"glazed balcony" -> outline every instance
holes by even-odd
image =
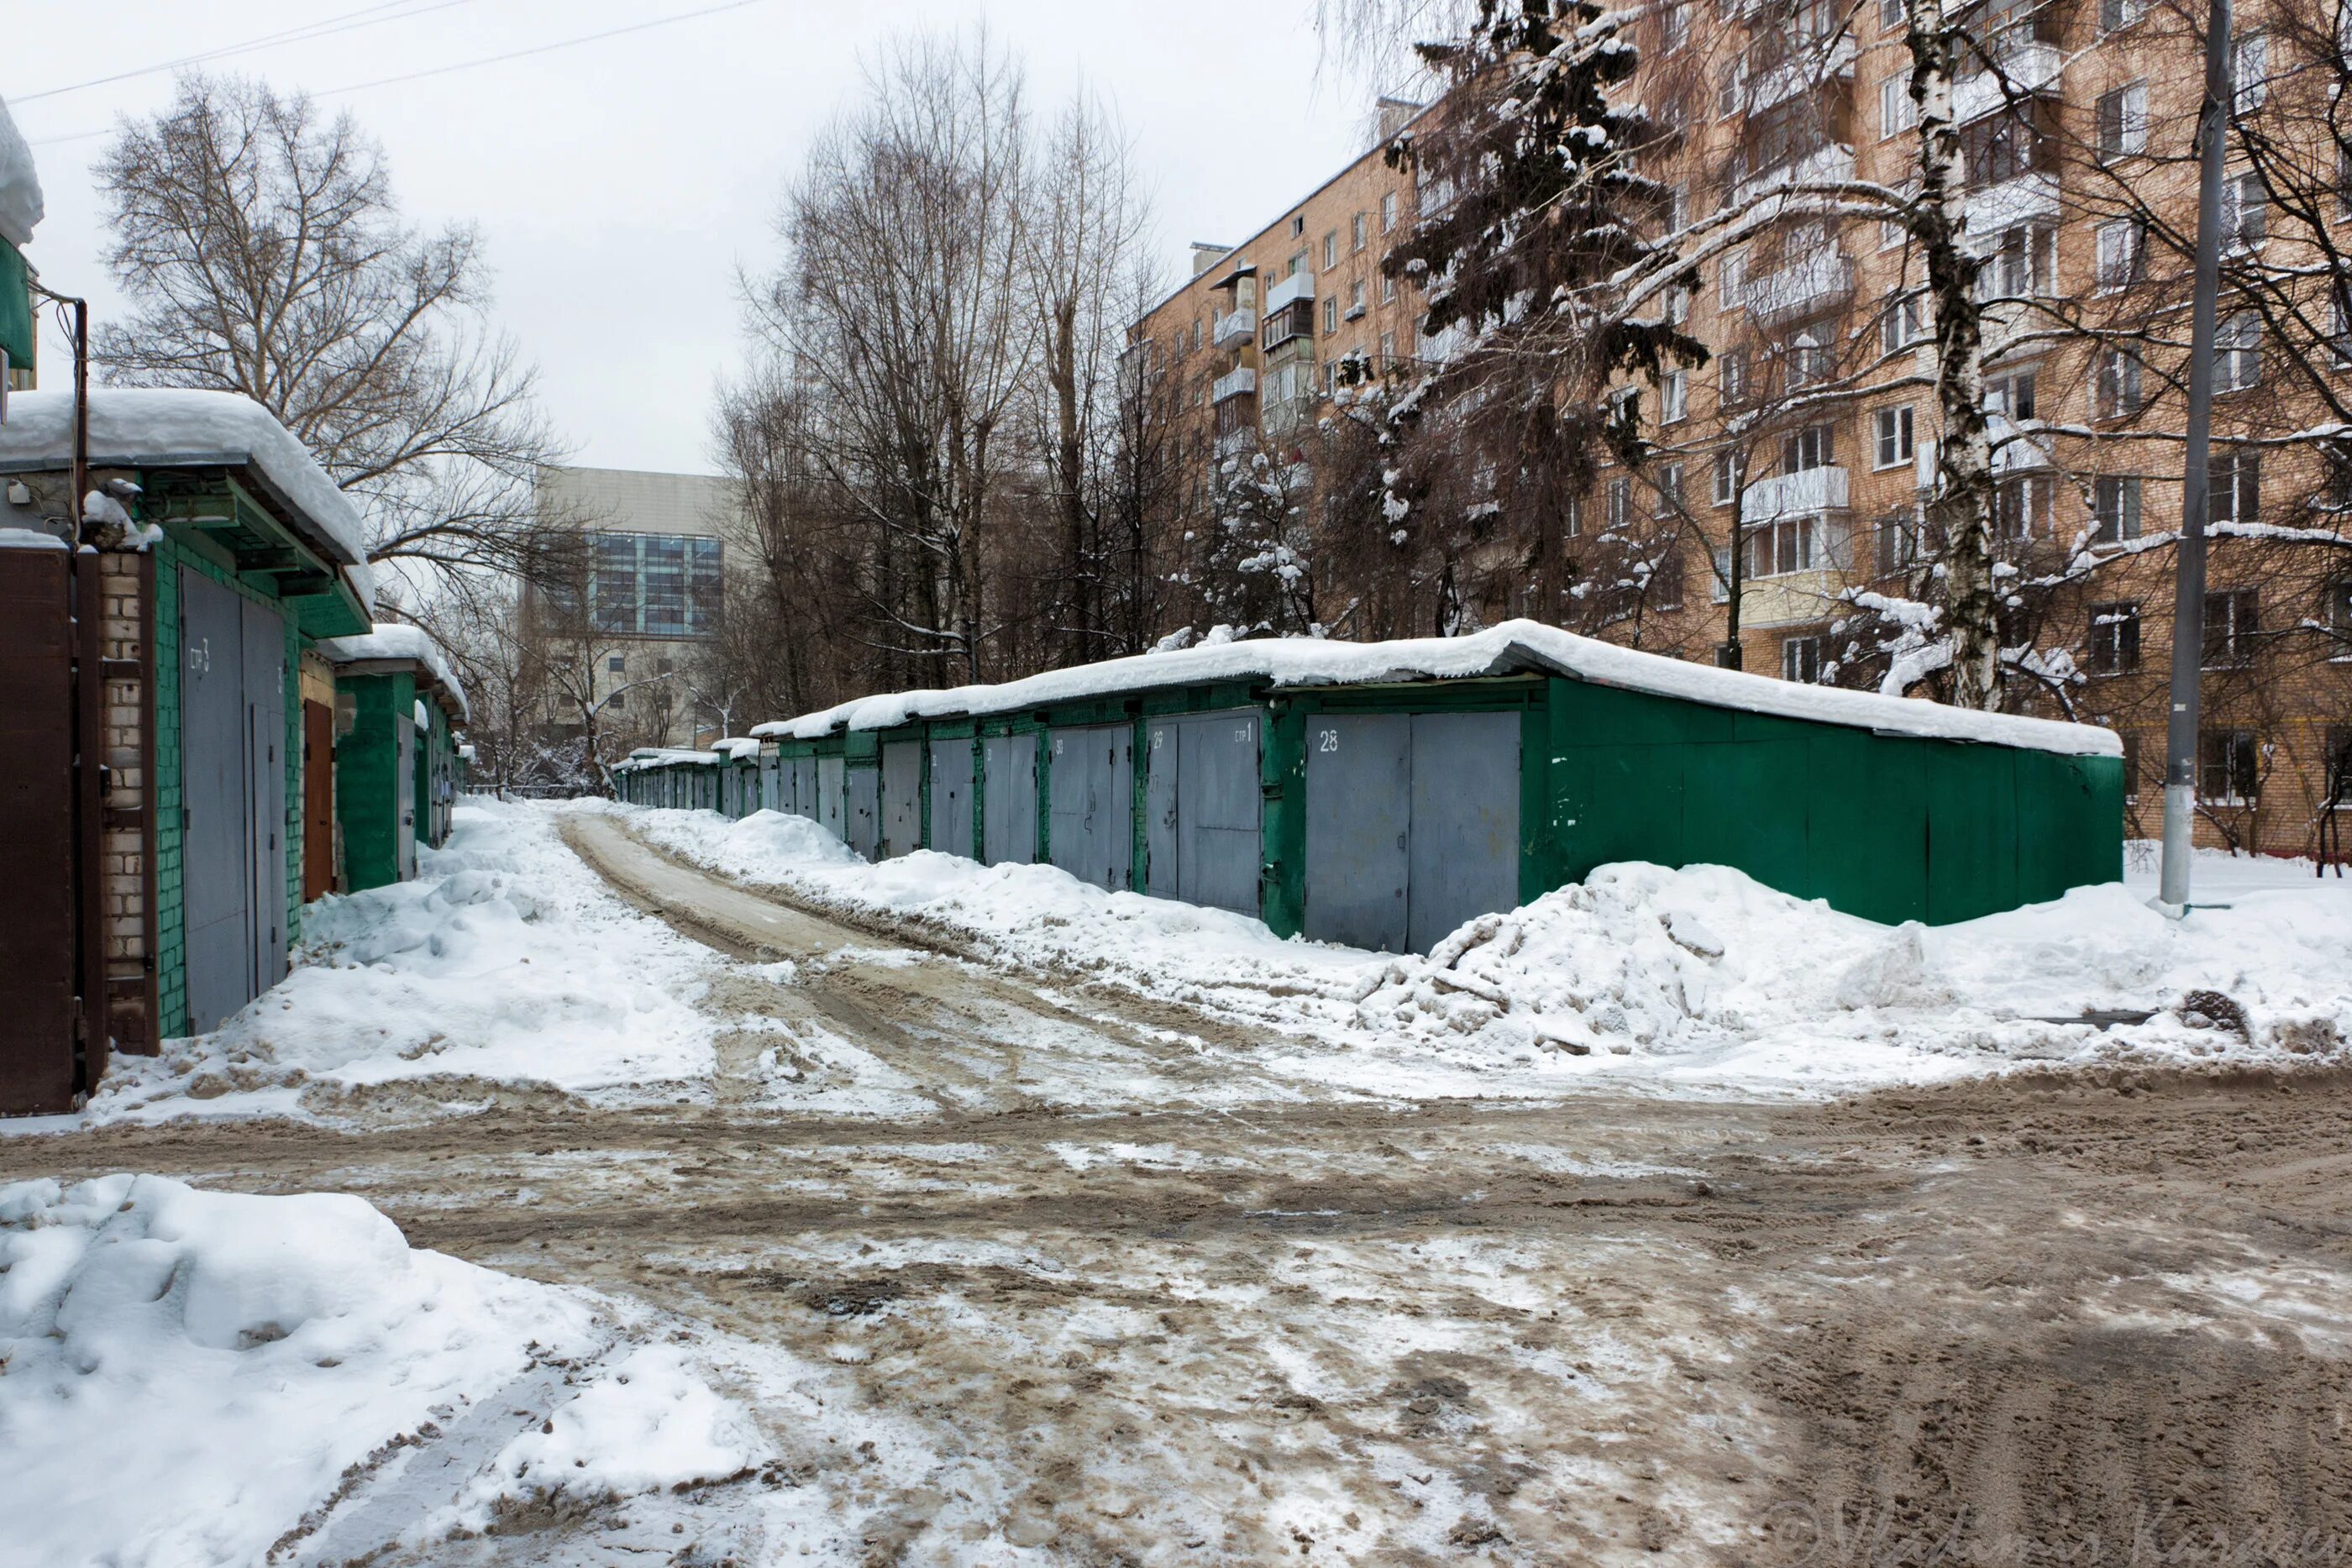
[[[1256,331],[1257,313],[1254,308],[1245,307],[1214,317],[1211,333],[1213,344],[1221,349],[1254,340]]]
[[[1800,319],[1844,304],[1854,292],[1854,274],[1852,260],[1836,250],[1823,250],[1801,261],[1748,281],[1744,301],[1752,319],[1761,325],[1775,325]]]

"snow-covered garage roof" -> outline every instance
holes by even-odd
[[[1996,744],[2069,755],[2121,756],[2121,740],[2111,731],[2090,726],[1961,709],[1930,701],[1790,682],[1620,647],[1528,620],[1516,620],[1463,637],[1415,639],[1362,643],[1308,638],[1259,639],[1141,654],[993,685],[903,692],[856,699],[819,712],[753,727],[753,736],[810,739],[843,729],[884,729],[913,719],[989,715],[1152,689],[1241,680],[1270,683],[1275,688],[1369,685],[1544,672],[1707,706],[1923,737]]]
[[[316,648],[331,663],[341,665],[375,660],[412,661],[425,664],[439,686],[452,696],[462,721],[470,723],[469,705],[444,650],[430,634],[414,624],[376,622],[369,634],[320,640]]]
[[[306,446],[261,405],[237,393],[195,390],[96,388],[89,392],[89,461],[93,467],[152,469],[243,467],[292,515],[297,533],[344,574],[363,607],[373,609],[373,596],[362,521],[353,502],[326,474]],[[17,393],[9,400],[7,422],[0,426],[0,472],[51,471],[70,465],[73,450],[73,396],[68,391]]]

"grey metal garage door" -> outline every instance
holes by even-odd
[[[1036,857],[1037,819],[1036,770],[1038,738],[1035,733],[988,737],[983,741],[983,861],[989,864],[1034,862]]]
[[[280,615],[253,600],[242,600],[243,679],[250,792],[253,920],[251,995],[257,995],[283,978],[287,971],[287,922],[291,871],[288,822],[288,719],[286,692],[286,623]],[[414,766],[404,768],[403,778],[415,789]]]
[[[187,997],[192,1031],[209,1030],[251,998],[250,815],[247,795],[247,719],[243,690],[242,614],[239,596],[197,572],[180,571],[184,914]]]
[[[1405,950],[1409,929],[1408,891],[1412,750],[1410,716],[1400,715],[1328,715],[1313,717],[1307,726],[1307,750],[1305,936],[1391,953]]]
[[[929,765],[929,821],[926,841],[933,849],[970,859],[973,845],[971,802],[974,741],[966,738],[931,741]]]
[[[795,814],[814,821],[821,819],[818,761],[814,756],[793,759],[790,765],[793,780],[793,805],[791,809]]]
[[[869,861],[880,859],[880,768],[874,767],[847,768],[846,831],[845,841],[850,848]]]
[[[814,819],[846,843],[847,838],[845,794],[846,783],[845,760],[839,758],[816,758],[817,799]]]
[[[1513,908],[1518,902],[1518,851],[1521,718],[1516,712],[1453,712],[1412,716],[1412,792],[1408,939],[1413,951],[1425,952],[1465,922],[1482,914]]]
[[[1050,732],[1050,852],[1053,863],[1080,879],[1112,891],[1132,887],[1133,789],[1133,727],[1121,724],[1060,728]]]
[[[759,804],[761,809],[779,812],[788,812],[791,776],[778,755],[763,754],[759,760],[760,796]]]
[[[1514,712],[1318,716],[1307,726],[1307,817],[1305,935],[1387,951],[1425,951],[1468,918],[1517,904],[1520,716]]]
[[[922,816],[923,747],[919,741],[889,742],[881,748],[882,831],[881,851],[882,858],[897,858],[922,847]]]
[[[1255,709],[1244,708],[1150,720],[1147,727],[1147,892],[1256,915],[1261,849],[1259,767],[1260,716]]]

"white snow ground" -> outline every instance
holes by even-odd
[[[739,1403],[714,1391],[698,1358],[675,1343],[641,1347],[598,1365],[622,1319],[647,1313],[408,1247],[397,1227],[360,1197],[339,1195],[256,1196],[203,1191],[155,1176],[115,1175],[65,1189],[47,1179],[0,1187],[0,1561],[26,1563],[166,1564],[259,1562],[298,1525],[344,1545],[379,1546],[390,1538],[365,1539],[367,1498],[421,1465],[488,1459],[457,1510],[425,1519],[395,1513],[409,1539],[480,1524],[499,1505],[542,1500],[558,1490],[606,1499],[731,1475],[769,1457]],[[67,1508],[58,1500],[89,1497],[93,1468],[136,1482],[106,1487],[103,1500]]]
[[[1840,1092],[2053,1062],[2284,1060],[2338,1052],[2352,1027],[2352,881],[2312,880],[2263,889],[2241,883],[2229,905],[2167,922],[2127,883],[2080,889],[2050,903],[1947,927],[1885,926],[1780,894],[1727,868],[1614,865],[1518,911],[1473,921],[1423,960],[1275,938],[1256,919],[1091,887],[1050,866],[993,866],[926,852],[868,866],[815,823],[767,811],[733,823],[709,812],[601,805],[581,808],[625,811],[651,840],[697,862],[855,916],[885,917],[958,941],[994,962],[1110,981],[1276,1030],[1297,1042],[1294,1055],[1270,1051],[1265,1065],[1386,1093],[1461,1092],[1460,1069],[1484,1074],[1475,1092],[1537,1092],[1583,1078],[1660,1092]],[[2244,1031],[2180,1011],[2185,996],[2218,990],[2243,1009]],[[2154,1014],[2142,1024],[2084,1018],[2113,1012]]]
[[[289,978],[209,1035],[171,1044],[160,1058],[117,1057],[85,1115],[91,1123],[186,1114],[298,1114],[309,1087],[343,1093],[426,1080],[535,1085],[602,1100],[705,1093],[714,1062],[712,1020],[695,1008],[712,955],[623,903],[559,841],[554,814],[541,807],[475,799],[459,805],[447,845],[422,850],[415,881],[320,901],[306,910],[302,945]]]

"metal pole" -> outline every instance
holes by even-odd
[[[2206,579],[2206,528],[2210,506],[2210,448],[2227,117],[2233,99],[2231,0],[2210,0],[2204,93],[2199,125],[2200,165],[2182,520],[2177,556],[2177,588],[2170,680],[2160,887],[2157,906],[2177,919],[2189,904],[2199,746],[2199,710]]]
[[[72,516],[76,521],[77,544],[88,543],[84,500],[88,486],[89,423],[89,307],[85,299],[73,299],[74,319],[75,388]]]

